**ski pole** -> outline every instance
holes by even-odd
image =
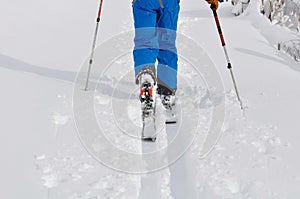
[[[235,90],[237,97],[238,100],[240,104],[241,109],[243,110],[244,108],[239,94],[237,84],[235,79],[234,76],[231,63],[229,57],[226,47],[225,40],[222,31],[220,23],[216,9],[215,10],[216,6],[213,4],[212,3],[210,8],[212,9],[214,17],[216,23],[220,38],[222,44],[226,59],[228,63],[228,65],[227,67],[230,71],[231,76]]]
[[[92,47],[91,53],[90,56],[88,70],[87,74],[87,78],[84,90],[86,91],[88,90],[88,86],[90,75],[91,69],[93,62],[95,48],[96,42],[98,31],[99,25],[101,14],[103,0],[100,0],[100,5],[98,11],[98,13],[96,21],[96,26],[94,36]]]

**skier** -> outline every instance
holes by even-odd
[[[166,123],[176,123],[176,101],[177,79],[178,57],[175,43],[178,18],[178,14],[180,9],[180,0],[133,0],[133,12],[135,32],[134,42],[135,46],[133,53],[136,82],[140,88],[140,98],[142,105],[143,119],[153,118],[153,111],[155,104],[155,94],[158,94],[166,110]],[[214,9],[217,9],[218,5],[218,0],[206,0],[209,4],[214,5]],[[154,67],[157,60],[157,71]]]

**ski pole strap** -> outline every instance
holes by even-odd
[[[221,27],[217,13],[217,11],[212,8],[210,9],[212,9],[215,20],[217,27],[220,37],[222,45],[223,46],[227,45],[225,43],[225,42]]]

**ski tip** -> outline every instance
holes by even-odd
[[[165,124],[176,124],[178,122],[174,121],[166,121]]]
[[[142,141],[151,142],[155,142],[156,141],[156,137],[142,137],[142,139],[141,137]]]

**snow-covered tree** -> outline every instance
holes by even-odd
[[[300,29],[300,1],[298,0],[262,0],[261,7],[261,12],[267,17],[268,17],[273,24],[278,24],[283,25],[292,29],[299,31]]]
[[[232,12],[234,14],[237,16],[244,12],[245,9],[247,8],[250,1],[251,0],[231,0],[232,5],[234,6]]]
[[[261,2],[261,13],[265,15],[274,24],[280,24],[295,30],[300,31],[300,0],[260,0]],[[233,14],[238,15],[239,15],[244,12],[247,8],[250,1],[251,0],[231,0],[232,5],[234,6],[232,12]]]

